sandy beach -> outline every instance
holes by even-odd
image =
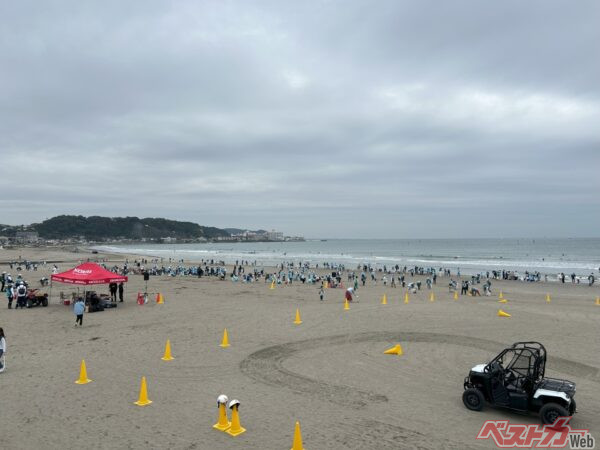
[[[525,416],[487,407],[481,412],[470,412],[462,404],[463,380],[473,365],[486,362],[515,341],[535,340],[545,344],[549,355],[546,375],[576,382],[578,411],[571,425],[589,430],[600,439],[600,307],[593,302],[600,293],[600,286],[493,281],[493,297],[460,296],[456,302],[448,291],[448,278],[439,278],[433,289],[435,301],[429,301],[430,291],[424,288],[404,303],[404,289],[368,283],[359,289],[359,302],[343,310],[343,289],[327,289],[324,302],[319,301],[317,286],[296,284],[271,290],[264,280],[251,284],[196,277],[151,277],[149,284],[152,301],[141,307],[134,302],[137,292],[143,290],[143,277],[131,274],[124,303],[113,309],[85,315],[83,328],[75,328],[72,308],[59,304],[58,293],[73,291],[71,286],[54,284],[50,307],[8,311],[4,294],[0,315],[0,326],[4,328],[8,346],[6,371],[0,374],[0,441],[4,449],[66,448],[197,449],[290,449],[296,420],[301,423],[305,449],[496,448],[492,441],[479,441],[474,438],[485,420],[506,419],[521,423],[539,423],[538,415]],[[61,249],[0,250],[0,261],[23,259],[57,261],[61,272],[88,258],[122,261],[125,256],[74,253]],[[240,400],[240,419],[247,432],[235,438],[211,428],[217,419],[216,397],[221,393]],[[33,287],[52,272],[51,264],[23,274]],[[142,376],[147,376],[150,406],[135,406]],[[83,358],[93,383],[75,385]],[[383,351],[399,342],[405,350],[402,356],[383,355]],[[171,342],[174,360],[167,362],[161,360],[167,338]],[[219,347],[224,327],[229,331],[230,348]],[[165,305],[157,305],[153,300],[157,291],[164,295]],[[496,316],[499,307],[513,315],[508,320]],[[302,325],[293,324],[296,307],[301,312]],[[497,303],[500,289],[509,303]],[[381,295],[387,294],[388,305],[380,304]],[[106,285],[95,288],[99,292],[108,293]],[[0,271],[11,271],[6,264],[0,264]],[[551,303],[545,301],[546,292],[551,294]]]

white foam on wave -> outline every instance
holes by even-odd
[[[276,265],[283,261],[308,262],[312,264],[335,263],[342,263],[352,268],[360,264],[370,264],[380,267],[386,265],[438,267],[455,269],[460,268],[467,273],[473,273],[496,269],[517,270],[522,272],[526,270],[550,273],[578,271],[596,271],[600,263],[587,261],[543,260],[530,259],[526,260],[495,258],[439,257],[432,259],[412,256],[362,255],[355,255],[348,253],[332,253],[287,251],[275,250],[262,251],[236,249],[235,247],[214,249],[199,249],[180,247],[176,248],[138,247],[106,245],[93,247],[97,250],[114,253],[122,253],[165,258],[182,259],[197,261],[209,259],[218,259],[230,263],[241,260],[255,261],[263,265]]]

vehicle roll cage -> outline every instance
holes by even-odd
[[[484,372],[490,372],[499,365],[499,361],[503,358],[506,353],[514,351],[515,355],[504,369],[508,369],[513,370],[523,377],[529,378],[533,381],[541,380],[544,376],[545,372],[546,354],[546,349],[541,343],[532,341],[514,343],[511,347],[505,349],[488,363],[484,368]],[[527,370],[527,373],[522,373],[523,367],[518,368],[513,366],[522,358],[527,358],[529,362]]]

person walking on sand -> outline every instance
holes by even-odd
[[[6,342],[4,333],[3,328],[0,327],[0,372],[4,372],[4,365],[6,349]]]
[[[76,315],[76,319],[75,326],[80,325],[78,326],[82,326],[83,316],[85,309],[85,305],[83,299],[84,298],[78,298],[74,305],[74,314]]]
[[[319,295],[320,301],[323,301],[324,299],[324,289],[322,285],[321,286],[319,290]]]
[[[119,302],[123,302],[124,289],[124,285],[122,281],[118,286]]]

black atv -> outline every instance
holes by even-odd
[[[544,378],[546,359],[546,351],[543,345],[537,342],[518,342],[503,351],[490,362],[473,367],[464,381],[463,403],[470,410],[481,411],[486,401],[491,405],[507,408],[519,412],[535,412],[540,414],[542,424],[552,425],[557,418],[572,416],[576,411],[576,403],[574,397],[576,390],[575,383],[565,380]]]

